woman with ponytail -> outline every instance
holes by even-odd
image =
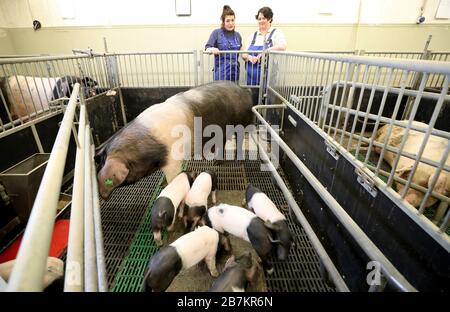
[[[238,82],[239,80],[240,66],[238,58],[239,58],[239,54],[226,52],[227,51],[237,51],[241,49],[242,45],[242,39],[240,34],[235,31],[235,13],[228,5],[224,5],[221,20],[222,21],[221,28],[216,29],[212,32],[208,41],[205,46],[205,50],[215,55],[214,70],[214,80],[228,80]]]

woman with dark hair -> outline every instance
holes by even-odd
[[[246,43],[246,50],[251,51],[265,51],[276,50],[281,51],[286,50],[286,45],[287,45],[285,37],[283,33],[280,29],[272,28],[271,25],[273,21],[273,12],[270,7],[262,7],[255,16],[258,23],[259,29],[248,37]],[[247,61],[246,65],[247,73],[247,85],[260,85],[260,76],[264,74],[261,70],[261,61],[262,54],[255,52],[256,53],[243,54],[242,56],[245,61]]]
[[[235,31],[235,13],[228,5],[224,5],[221,17],[222,23],[221,28],[216,29],[212,32],[208,41],[205,46],[205,50],[215,55],[214,74],[214,80],[228,80],[238,82],[239,80],[239,75],[240,67],[237,53],[220,53],[224,51],[237,51],[241,49],[242,45],[242,39],[240,34]]]

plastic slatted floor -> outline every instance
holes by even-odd
[[[162,174],[159,172],[144,179],[133,185],[116,190],[108,202],[101,202],[101,210],[105,244],[106,264],[110,289],[118,292],[139,291],[142,282],[144,271],[149,259],[158,249],[154,244],[151,229],[151,216],[149,208],[161,190],[160,185]],[[237,162],[227,161],[219,166],[214,165],[213,161],[192,161],[186,164],[188,170],[200,171],[208,169],[216,170],[218,177],[218,190],[245,191],[248,183],[252,183],[266,193],[286,216],[289,222],[289,227],[295,239],[295,245],[286,261],[282,262],[273,259],[275,271],[271,276],[266,276],[267,290],[273,292],[300,292],[304,291],[317,292],[335,291],[321,279],[319,268],[319,260],[303,229],[293,221],[288,211],[287,204],[281,192],[273,185],[270,172],[260,172],[260,160],[249,160]]]

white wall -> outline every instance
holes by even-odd
[[[419,14],[421,5],[425,0],[262,0],[247,1],[237,0],[218,1],[214,0],[191,0],[191,16],[175,16],[175,0],[27,0],[0,0],[0,27],[16,28],[21,27],[31,27],[33,18],[41,21],[43,27],[84,26],[143,25],[172,24],[218,24],[222,8],[224,4],[230,5],[236,13],[237,23],[250,24],[256,24],[254,16],[259,8],[266,5],[270,6],[274,12],[274,22],[282,24],[292,23],[297,24],[353,24],[357,23],[368,24],[414,24]],[[426,18],[426,23],[449,23],[449,19],[442,19],[438,20],[434,18],[439,0],[427,0],[424,14]],[[70,19],[63,19],[64,15]]]

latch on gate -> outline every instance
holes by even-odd
[[[357,175],[357,181],[374,197],[376,197],[377,193],[377,190],[371,178],[365,173],[359,169],[358,168],[354,170]]]
[[[325,141],[326,149],[329,154],[336,160],[338,160],[339,156],[339,154],[336,149],[332,144],[332,143],[326,140]]]

